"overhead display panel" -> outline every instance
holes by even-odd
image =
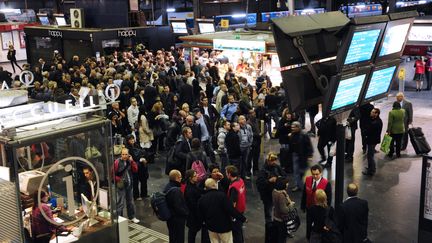
[[[358,71],[335,76],[333,76],[330,82],[330,87],[326,96],[323,111],[323,116],[334,115],[351,109],[359,105],[362,97],[361,96],[365,88],[371,68],[368,66]]]
[[[359,66],[366,66],[370,64],[374,61],[374,57],[377,50],[385,29],[387,23],[376,23],[374,24],[356,25],[351,27],[348,33],[345,38],[341,47],[338,52],[338,56],[337,58],[336,65],[339,71],[344,71],[355,68]]]
[[[393,80],[396,75],[400,61],[401,60],[394,60],[394,61],[374,67],[372,71],[366,88],[364,94],[364,98],[362,99],[362,103],[366,103],[385,97],[388,93],[390,89]]]
[[[384,60],[392,60],[400,57],[404,49],[407,39],[408,34],[412,25],[414,18],[409,18],[405,19],[402,19],[388,22],[383,38],[382,42],[379,48],[377,57],[376,58],[376,62],[380,62]]]

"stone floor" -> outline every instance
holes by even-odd
[[[369,218],[369,237],[373,242],[384,243],[410,243],[417,242],[418,226],[421,171],[421,158],[415,155],[413,148],[410,144],[407,150],[402,154],[402,158],[391,160],[386,159],[382,153],[377,154],[377,174],[373,177],[365,177],[361,173],[366,162],[360,147],[360,133],[357,129],[356,149],[353,164],[345,164],[345,185],[353,180],[360,185],[359,197],[369,200],[370,213]],[[141,220],[140,224],[143,228],[132,227],[130,231],[139,230],[130,235],[133,242],[141,242],[145,239],[149,242],[161,240],[166,240],[167,228],[164,222],[160,221],[154,216],[148,200],[136,201],[137,217]],[[247,181],[247,211],[245,215],[249,220],[244,229],[246,242],[264,242],[264,225],[263,206],[260,200],[254,182],[256,178],[252,177],[252,181]],[[405,96],[413,103],[414,111],[414,126],[422,127],[428,140],[432,142],[432,127],[429,123],[432,119],[432,93],[424,91],[419,93],[408,91]],[[163,174],[163,162],[159,160],[154,164],[150,166],[149,193],[159,191],[167,182],[167,177]],[[387,115],[394,100],[395,90],[388,99],[383,99],[375,105],[380,108],[385,130],[387,121]],[[293,239],[289,239],[288,242],[305,242],[305,228],[303,224]],[[265,143],[265,153],[279,150],[279,146],[276,140],[270,140]],[[335,166],[329,170],[325,169],[324,176],[330,179],[333,186],[335,178]],[[298,205],[300,203],[301,192],[289,193]],[[139,232],[146,234],[155,235],[155,238],[140,238]],[[305,215],[301,214],[302,222],[305,223]],[[318,155],[316,151],[314,161],[318,161]],[[316,145],[317,139],[313,137],[312,142]],[[7,69],[11,65],[5,65]]]

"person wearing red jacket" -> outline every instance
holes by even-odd
[[[420,92],[422,88],[424,79],[425,79],[425,62],[423,61],[423,57],[420,57],[419,59],[415,61],[415,66],[414,64],[415,70],[415,74],[414,79],[416,82],[416,92]]]
[[[303,192],[301,203],[301,208],[303,212],[306,212],[306,236],[308,240],[310,239],[312,219],[309,210],[312,206],[316,204],[315,199],[315,194],[316,190],[320,189],[324,190],[327,196],[327,205],[329,206],[331,205],[332,191],[330,182],[326,179],[322,177],[322,173],[323,169],[321,165],[315,163],[310,169],[312,175],[307,177],[306,176]]]
[[[121,152],[121,158],[114,160],[113,173],[114,181],[116,186],[117,198],[117,211],[120,216],[123,216],[123,211],[125,203],[126,203],[128,218],[134,223],[138,223],[139,221],[135,216],[135,207],[133,197],[132,189],[133,185],[132,180],[132,174],[138,172],[138,164],[134,161],[127,148],[123,148]]]
[[[231,165],[226,167],[226,172],[227,178],[231,181],[228,191],[228,197],[233,204],[234,208],[241,214],[245,213],[246,207],[246,190],[244,182],[239,176],[238,170],[235,166]],[[243,243],[244,239],[242,225],[243,227],[243,222],[235,219],[233,221],[233,243]]]

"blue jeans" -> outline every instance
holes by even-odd
[[[128,216],[129,219],[133,219],[135,216],[135,207],[134,202],[132,189],[132,185],[129,185],[123,189],[117,189],[117,212],[119,216],[123,216],[123,210],[125,205],[124,204],[126,203],[127,212]]]
[[[302,179],[305,171],[305,169],[300,167],[300,163],[301,163],[299,155],[297,153],[293,152],[292,154],[293,166],[294,179],[297,187],[301,188],[303,184],[303,183]]]

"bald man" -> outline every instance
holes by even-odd
[[[401,108],[405,110],[405,116],[404,120],[405,132],[402,139],[402,143],[401,150],[406,150],[408,142],[408,127],[413,121],[413,110],[412,103],[406,99],[405,98],[403,93],[401,92],[400,92],[396,95],[396,99],[398,103],[399,102],[401,106]]]
[[[357,243],[370,242],[367,237],[368,217],[368,201],[358,198],[358,185],[354,183],[350,183],[347,187],[347,191],[348,197],[342,204],[338,213],[338,226],[343,235],[343,242]]]
[[[185,225],[187,216],[189,212],[184,198],[180,188],[182,177],[181,171],[173,169],[169,173],[169,182],[165,187],[164,192],[166,195],[166,201],[171,214],[171,218],[167,221],[167,225],[169,233],[169,242],[176,243],[184,243],[185,233]]]

